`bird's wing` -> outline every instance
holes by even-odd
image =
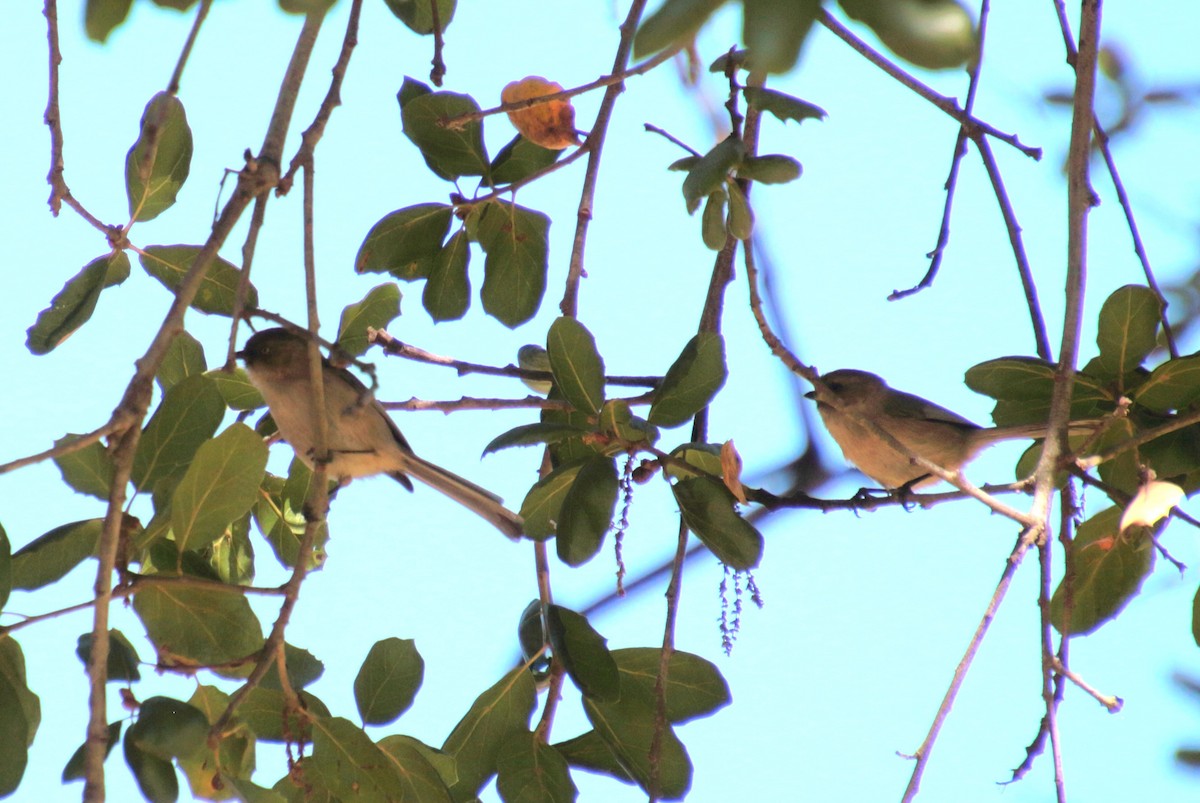
[[[323,359],[323,364],[326,371],[347,384],[358,394],[362,404],[374,406],[386,422],[397,442],[404,450],[411,453],[412,449],[395,422],[374,396],[373,392],[354,374],[347,369],[335,366],[327,359]]]
[[[895,392],[890,394],[884,404],[885,412],[893,416],[938,422],[957,425],[969,429],[979,429],[979,426],[967,419],[945,408],[914,395],[900,392]]]

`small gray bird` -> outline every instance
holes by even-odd
[[[328,476],[342,486],[357,477],[386,473],[411,491],[409,474],[486,519],[508,537],[518,539],[523,533],[521,517],[502,506],[500,498],[479,486],[415,455],[394,421],[357,376],[322,359],[322,367],[330,459],[326,465]],[[244,362],[249,379],[264,397],[282,438],[290,444],[298,457],[312,468],[314,464],[313,404],[308,366],[307,339],[282,328],[273,328],[252,335],[238,355]]]
[[[805,396],[815,400],[826,428],[843,451],[845,458],[869,477],[888,489],[917,488],[936,484],[940,479],[912,461],[858,421],[855,416],[872,422],[917,455],[950,471],[957,471],[985,448],[1000,441],[1016,439],[1038,439],[1046,437],[1046,424],[1034,424],[983,428],[949,410],[917,396],[892,389],[879,376],[860,370],[840,369],[821,376],[829,391],[813,390]],[[1071,422],[1071,433],[1093,431],[1100,422]]]

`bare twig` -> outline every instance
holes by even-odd
[[[39,453],[10,461],[0,465],[0,474],[6,473],[50,459],[56,459],[83,449],[105,437],[121,427],[121,422],[112,419],[99,428]]]
[[[577,215],[577,220],[564,293],[559,309],[564,316],[575,317],[577,310],[579,284],[584,274],[584,255],[587,233],[592,217],[592,208],[606,133],[617,98],[623,90],[623,83],[618,81],[607,86],[594,122],[584,146],[589,152]],[[627,16],[620,27],[620,38],[611,75],[624,77],[632,48],[633,38],[647,0],[632,0]]]
[[[510,364],[502,367],[473,363],[434,354],[396,339],[385,330],[368,329],[368,341],[380,344],[385,353],[420,362],[452,368],[462,375],[476,373],[480,374],[546,381],[553,378],[548,372],[521,368]],[[661,381],[661,377],[613,375],[604,377],[606,384],[619,386],[656,387]]]
[[[196,17],[166,89],[167,93],[174,95],[178,94],[184,68],[189,57],[201,27],[211,7],[212,0],[201,0],[197,7]]]
[[[512,112],[555,101],[566,100],[599,88],[619,86],[627,78],[643,74],[653,69],[671,58],[678,52],[678,48],[669,48],[644,62],[626,70],[622,69],[627,60],[628,54],[627,49],[625,59],[620,59],[620,49],[618,53],[618,63],[610,75],[603,76],[589,83],[554,93],[502,104],[492,108],[463,114],[443,120],[439,123],[448,129],[457,130],[472,122],[497,114]],[[622,32],[626,31],[623,24]]]
[[[929,254],[930,264],[924,276],[917,285],[903,291],[895,291],[889,296],[889,300],[896,300],[913,294],[932,285],[940,268],[950,236],[950,221],[961,162],[966,153],[966,146],[969,135],[967,124],[960,124],[952,156],[951,166],[945,184],[946,195],[941,223],[935,247]],[[974,58],[967,68],[969,79],[967,94],[963,113],[970,118],[973,114],[983,62],[983,56],[990,10],[990,0],[982,0],[977,33],[978,46]]]
[[[987,135],[1012,146],[1031,158],[1039,161],[1043,153],[1041,148],[1024,145],[1016,135],[1005,133],[982,121],[967,115],[958,105],[956,100],[942,95],[900,68],[873,49],[846,28],[826,11],[822,11],[818,19],[821,24],[886,73],[963,125],[978,129]]]
[[[1123,708],[1123,699],[1117,696],[1103,694],[1087,683],[1076,673],[1068,669],[1057,659],[1052,659],[1052,666],[1054,671],[1060,673],[1106,708],[1111,713],[1117,713]]]
[[[300,146],[290,162],[288,170],[281,180],[276,194],[283,195],[289,191],[293,183],[295,172],[312,159],[317,144],[322,137],[326,126],[335,107],[342,105],[340,91],[352,53],[358,42],[357,37],[362,5],[362,0],[352,0],[347,26],[339,56],[332,69],[332,77],[330,86],[313,121],[303,133]],[[436,12],[436,0],[432,2]]]
[[[404,401],[381,402],[383,408],[391,410],[420,411],[434,411],[448,413],[469,410],[536,409],[572,410],[570,402],[531,395],[521,399],[463,397],[457,400],[425,400],[414,398]],[[649,404],[655,400],[652,392],[618,400],[630,405]]]
[[[438,6],[438,0],[427,0],[430,8],[434,40],[434,53],[431,63],[430,81],[436,86],[441,87],[446,71],[446,66],[443,59],[444,41],[444,33],[440,18]]]

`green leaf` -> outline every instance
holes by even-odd
[[[299,545],[307,524],[302,511],[311,486],[312,470],[297,458],[293,458],[286,481],[268,474],[263,481],[262,492],[253,509],[253,515],[261,531],[268,541],[281,564],[288,568],[294,568],[299,554]],[[324,547],[329,537],[327,523],[323,523],[316,533],[308,567],[311,571],[323,565],[326,555]]]
[[[521,506],[520,513],[524,521],[524,531],[527,536],[535,540],[544,540],[555,534],[557,529],[562,507],[567,495],[587,458],[581,459],[559,466],[537,482],[527,494]]]
[[[1162,303],[1159,297],[1147,287],[1131,285],[1119,289],[1107,298],[1099,315],[1097,341],[1100,348],[1099,358],[1089,363],[1088,368],[1100,367],[1096,374],[1107,379],[1107,373],[1118,379],[1124,379],[1139,371],[1142,361],[1156,348],[1158,330],[1161,320]]]
[[[996,425],[1038,423],[1047,421],[1055,374],[1054,366],[1036,358],[1010,357],[987,361],[969,369],[966,374],[966,384],[973,390],[999,400],[993,415]],[[1078,372],[1073,386],[1071,412],[1072,418],[1094,417],[1112,408],[1114,403],[1111,390],[1101,381],[1083,372]]]
[[[730,136],[715,146],[699,160],[684,179],[682,190],[688,212],[692,215],[699,207],[700,203],[712,193],[723,187],[731,171],[739,165],[746,154],[745,144],[738,138]]]
[[[578,566],[590,560],[600,549],[604,536],[611,527],[619,486],[615,460],[601,455],[595,455],[584,461],[563,500],[556,532],[556,547],[559,558],[569,565]]]
[[[263,408],[265,404],[260,392],[250,382],[246,373],[243,368],[237,367],[231,370],[217,369],[206,372],[205,376],[214,382],[222,399],[227,407],[236,411],[245,411]]]
[[[770,113],[785,123],[789,120],[795,120],[800,124],[806,119],[822,120],[828,115],[822,108],[790,95],[774,90],[758,87],[743,87],[743,93],[749,107],[764,112]]]
[[[133,0],[86,0],[84,24],[87,37],[95,42],[103,44],[111,32],[127,19]]]
[[[1071,636],[1088,635],[1117,615],[1136,593],[1152,567],[1154,552],[1148,528],[1134,527],[1121,534],[1117,530],[1121,513],[1121,508],[1111,507],[1091,517],[1079,527],[1071,546],[1067,569],[1069,575],[1056,589],[1051,600],[1051,622],[1060,633]],[[1066,617],[1066,585],[1069,581],[1071,590],[1071,608],[1069,622]]]
[[[220,257],[214,256],[190,306],[204,313],[231,316],[234,309],[234,301],[241,274],[241,270]],[[139,256],[139,260],[145,271],[173,292],[177,291],[201,250],[199,246],[181,245],[147,246]],[[248,284],[244,304],[250,309],[258,306],[257,292],[253,284]]]
[[[475,236],[486,254],[481,300],[487,313],[511,328],[527,321],[537,312],[544,294],[548,264],[548,231],[551,219],[539,212],[503,201],[492,201],[473,211]]]
[[[583,615],[558,605],[550,605],[547,610],[547,618],[549,626],[549,639],[556,657],[561,660],[572,679],[587,698],[608,703],[617,699],[620,693],[617,665],[607,647],[607,640],[597,632]]]
[[[701,409],[708,405],[724,383],[727,375],[723,337],[717,334],[704,332],[693,337],[670,368],[655,393],[655,399],[647,416],[649,421],[657,426],[672,427],[685,423]]]
[[[167,666],[192,667],[226,663],[251,656],[261,649],[263,642],[261,627],[245,596],[216,589],[199,588],[160,582],[146,585],[134,595],[133,607],[145,626],[150,639],[158,650],[160,664]]]
[[[1137,403],[1159,413],[1184,410],[1190,407],[1200,399],[1200,354],[1171,359],[1155,368],[1150,375],[1133,393],[1133,399]]]
[[[726,0],[668,0],[643,21],[634,38],[634,57],[640,59],[664,49],[686,45],[712,14],[723,4]]]
[[[179,766],[187,778],[193,798],[209,800],[221,799],[227,796],[232,786],[231,781],[239,777],[249,777],[255,769],[255,737],[239,722],[236,727],[223,733],[214,750],[205,744],[202,749],[188,756],[179,759]],[[187,704],[203,713],[208,725],[215,724],[226,709],[231,699],[229,695],[213,686],[202,685],[197,687]]]
[[[873,30],[884,44],[897,55],[915,65],[929,69],[947,69],[961,66],[977,54],[977,37],[969,12],[955,0],[894,0],[884,3],[873,0],[839,0],[839,3],[849,16],[862,22]]]
[[[584,435],[578,435],[573,437],[569,436],[548,442],[551,464],[556,467],[565,465],[590,456],[597,451]],[[548,424],[564,424],[585,428],[593,432],[596,428],[595,417],[571,408],[563,409],[543,409],[540,416],[541,422]],[[547,396],[549,401],[565,401],[559,389],[551,383],[551,388]]]
[[[386,272],[401,280],[410,281],[428,276],[450,226],[453,208],[445,204],[424,203],[403,208],[388,214],[372,227],[360,248],[355,260],[355,271],[359,273],[372,272]]]
[[[126,742],[133,742],[140,749],[162,759],[182,758],[193,755],[204,748],[209,728],[209,721],[202,711],[187,703],[167,697],[158,696],[142,701],[136,723],[130,726],[126,734]]]
[[[406,787],[406,800],[420,801],[420,803],[451,803],[452,799],[448,786],[456,780],[453,759],[407,736],[393,735],[380,740],[377,744],[380,749],[390,760]],[[443,771],[443,767],[449,771],[450,777]]]
[[[556,442],[565,438],[578,436],[590,432],[594,432],[593,428],[567,423],[544,422],[518,426],[494,438],[485,448],[483,456],[506,448]]]
[[[28,756],[28,747],[24,741],[27,725],[14,691],[4,680],[0,678],[0,737],[3,741],[4,747],[0,752],[0,796],[6,796],[14,792],[19,785],[27,764]]]
[[[181,331],[169,344],[162,363],[155,378],[160,388],[164,392],[187,377],[207,372],[207,364],[202,344],[186,331]]]
[[[491,180],[496,185],[509,184],[520,181],[555,163],[564,151],[545,148],[530,141],[519,134],[503,147],[493,160],[491,166]]]
[[[8,746],[19,743],[27,746],[32,744],[41,721],[41,709],[39,696],[29,689],[27,684],[25,662],[23,653],[16,639],[10,636],[0,637],[0,687],[7,687],[8,691],[5,696],[8,701],[15,701],[15,707],[19,709],[25,726],[21,732],[17,742],[6,740],[0,741],[0,745]],[[0,706],[1,713],[6,706]],[[5,759],[0,758],[0,764]]]
[[[40,312],[36,322],[27,331],[26,345],[30,352],[36,355],[49,353],[89,320],[104,289],[123,283],[130,273],[129,257],[123,251],[94,259],[64,285],[63,289],[51,300],[50,306]]]
[[[421,96],[431,94],[433,90],[427,85],[410,77],[405,76],[403,80],[401,88],[397,94],[397,100],[402,110],[409,101]]]
[[[673,724],[680,724],[709,715],[729,704],[732,698],[727,684],[715,664],[697,655],[681,651],[673,651],[668,661],[668,676],[665,688],[667,721]],[[661,661],[661,649],[644,647],[617,650],[612,652],[621,672],[622,691],[635,695],[654,694]]]
[[[477,119],[456,130],[442,125],[442,121],[462,115],[480,111],[478,104],[470,96],[449,92],[432,92],[411,98],[401,106],[401,114],[404,134],[417,146],[430,169],[442,179],[453,180],[465,175],[486,176],[490,165],[483,139],[482,123]]]
[[[410,707],[423,680],[424,662],[411,639],[402,640],[394,637],[375,642],[354,680],[354,694],[359,713],[364,723],[368,725],[381,725],[391,723]]]
[[[744,0],[743,41],[749,51],[748,63],[755,70],[776,73],[786,72],[793,67],[798,59],[801,48],[821,10],[821,0]]]
[[[1099,348],[1099,361],[1106,374],[1103,378],[1117,381],[1119,389],[1125,389],[1125,378],[1141,365],[1146,356],[1155,348],[1160,320],[1161,303],[1157,295],[1146,286],[1128,285],[1117,290],[1106,299],[1099,314],[1097,340]]]
[[[728,236],[725,220],[726,216],[725,209],[727,198],[725,191],[721,190],[709,195],[702,216],[702,239],[704,243],[710,250],[719,251],[724,247]]]
[[[129,682],[141,680],[138,667],[140,660],[135,648],[119,630],[109,629],[109,651],[106,666],[107,682]],[[90,661],[94,638],[91,631],[78,636],[76,654],[86,667]]]
[[[131,219],[137,221],[151,220],[174,204],[178,192],[188,175],[193,148],[192,137],[183,105],[177,97],[161,91],[148,103],[142,117],[139,137],[128,153],[126,160],[126,185]]]
[[[167,761],[141,749],[127,732],[123,745],[126,761],[131,770],[143,796],[152,803],[174,803],[178,798],[179,791],[178,782],[173,765]]]
[[[365,353],[369,346],[367,328],[384,329],[393,320],[400,315],[400,290],[396,284],[389,282],[371,289],[361,301],[346,307],[341,315],[335,346],[348,355],[356,357]]]
[[[671,451],[671,456],[697,468],[701,471],[714,477],[721,477],[723,472],[720,454],[720,446],[716,444],[697,443],[694,442],[680,445]],[[678,479],[683,479],[696,476],[696,472],[691,472],[673,465],[667,465],[665,469],[667,476]]]
[[[313,721],[313,752],[310,760],[305,762],[305,780],[313,784],[317,791],[326,792],[336,799],[363,801],[398,801],[408,799],[401,775],[387,757],[362,729],[344,718],[335,717]]]
[[[555,749],[565,758],[570,765],[607,775],[627,783],[636,783],[636,779],[628,772],[616,754],[595,730],[590,730],[578,736],[554,745]]]
[[[604,363],[596,348],[595,341],[590,331],[574,318],[564,316],[557,319],[550,327],[547,339],[547,350],[554,379],[563,395],[578,411],[597,414],[604,402]]]
[[[95,555],[98,541],[102,531],[103,519],[98,518],[71,523],[55,528],[20,549],[12,555],[12,588],[31,590],[43,587],[59,580],[86,558]]]
[[[422,35],[431,35],[435,29],[430,0],[385,0],[386,4],[393,14],[415,33]],[[436,0],[436,4],[439,30],[445,31],[453,18],[456,8],[457,0]]]
[[[634,416],[628,403],[622,399],[613,399],[606,402],[600,413],[599,422],[600,429],[627,444],[631,443],[656,442],[659,436],[658,429],[644,419]],[[624,450],[624,445],[615,443],[613,448]]]
[[[247,694],[237,710],[238,719],[248,727],[260,741],[282,743],[304,741],[311,742],[311,718],[329,718],[330,713],[322,701],[307,691],[299,691],[298,694],[307,715],[302,715],[294,710],[287,710],[287,701],[282,692],[276,689],[265,689],[260,686],[253,689]]]
[[[736,49],[724,53],[717,57],[709,66],[708,71],[712,73],[726,75],[732,67],[733,70],[743,70],[747,69],[746,64],[748,56],[748,51],[744,49]]]
[[[55,457],[54,461],[62,475],[65,483],[74,490],[103,500],[107,500],[113,477],[113,466],[111,457],[102,442],[96,441],[81,449]],[[83,437],[82,435],[69,434],[55,441],[55,446],[59,447]]]
[[[207,546],[219,537],[230,523],[247,513],[256,500],[268,457],[268,448],[260,437],[244,424],[235,423],[219,436],[200,447],[174,492],[171,505],[172,529],[180,550],[197,549]]]
[[[225,405],[214,382],[204,375],[196,375],[180,382],[167,392],[143,432],[133,462],[132,479],[138,490],[149,490],[162,479],[180,475],[191,462],[200,446],[212,437],[224,416]]]
[[[509,740],[523,736],[529,732],[529,720],[536,704],[536,691],[532,675],[522,666],[518,666],[478,697],[467,713],[454,728],[443,746],[443,750],[455,758],[458,771],[458,781],[450,788],[454,800],[464,800],[476,795],[486,782],[497,770],[497,758],[502,747]]]
[[[498,774],[497,787],[502,799],[508,803],[528,802],[538,801],[542,803],[571,803],[577,799],[578,791],[571,779],[567,761],[551,746],[546,744],[533,734],[516,736],[503,746],[498,757]]]
[[[0,610],[4,609],[13,587],[13,565],[10,541],[4,528],[0,525]]]
[[[83,780],[85,775],[86,742],[79,746],[68,761],[63,771],[61,779],[62,783],[78,780]],[[120,739],[123,722],[119,720],[108,724],[108,728],[105,758],[111,754],[112,750]]]
[[[470,253],[469,240],[465,232],[460,230],[453,235],[437,253],[433,261],[423,293],[422,304],[436,322],[462,319],[470,305],[470,287],[468,267]]]
[[[745,241],[753,234],[754,216],[748,200],[736,182],[727,181],[727,189],[729,200],[729,215],[727,221],[727,227],[730,234],[739,240]]]
[[[740,571],[755,568],[761,559],[763,544],[762,535],[734,510],[734,497],[723,484],[709,477],[699,476],[680,480],[671,486],[684,521],[716,557],[729,566]]]
[[[788,156],[777,154],[767,154],[762,156],[746,157],[737,170],[737,177],[765,184],[777,184],[790,182],[799,178],[802,172],[802,166],[798,161]]]

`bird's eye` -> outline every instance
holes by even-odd
[[[835,393],[840,393],[844,389],[844,385],[839,382],[826,382],[829,389]]]

